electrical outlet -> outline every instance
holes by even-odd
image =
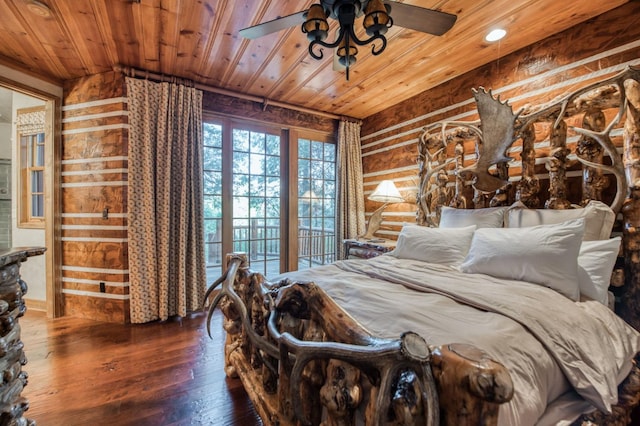
[[[101,293],[105,293],[106,291],[106,287],[105,282],[100,282],[99,285],[100,291]]]

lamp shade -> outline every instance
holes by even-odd
[[[318,4],[312,4],[305,15],[305,21],[302,26],[302,31],[307,34],[307,38],[311,41],[316,40],[325,40],[328,34],[329,26],[326,13],[322,5]]]
[[[390,22],[391,19],[389,15],[390,7],[388,10],[386,5],[380,0],[370,0],[367,5],[365,11],[365,17],[363,20],[363,25],[368,35],[372,36],[376,34],[385,34],[391,25]]]
[[[404,202],[403,198],[394,184],[391,180],[383,180],[370,195],[368,198],[369,200],[374,201],[388,203],[395,203]]]

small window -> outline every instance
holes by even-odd
[[[45,107],[35,107],[17,110],[18,163],[20,168],[18,189],[19,193],[18,205],[19,215],[18,227],[33,228],[44,228],[44,206],[45,196],[44,192],[45,138]]]

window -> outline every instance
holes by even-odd
[[[44,130],[45,120],[45,107],[40,107],[17,109],[18,164],[20,168],[18,189],[19,193],[18,207],[19,213],[19,221],[18,226],[32,228],[44,228],[45,204],[44,182],[45,164],[45,134]]]
[[[234,128],[232,132],[233,158],[233,181],[232,185],[233,219],[233,252],[243,252],[248,254],[252,269],[268,276],[274,276],[281,272],[281,240],[280,155],[281,149],[280,136],[266,131],[252,130],[245,130]]]
[[[302,269],[333,262],[335,258],[336,250],[335,219],[336,215],[335,208],[336,183],[335,172],[335,145],[314,140],[299,138],[298,145],[298,269]]]
[[[204,119],[204,183],[205,233],[207,268],[207,282],[210,283],[221,275],[225,254],[233,251],[247,253],[251,269],[271,277],[288,270],[300,269],[331,262],[335,259],[335,145],[323,135],[304,134],[229,120],[208,120]]]

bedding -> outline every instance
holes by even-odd
[[[580,294],[603,304],[609,306],[609,294],[608,290],[612,272],[618,256],[621,243],[621,237],[616,237],[608,240],[594,241],[586,241],[582,242],[578,258],[578,274]]]
[[[580,293],[577,260],[584,232],[584,219],[576,219],[553,225],[543,225],[519,228],[480,229],[475,232],[467,256],[459,268],[464,273],[484,273],[500,278],[524,280],[549,287],[575,301],[579,299]]]
[[[396,246],[393,252],[397,257],[428,261],[432,263],[445,264],[459,264],[464,260],[465,256],[469,249],[476,227],[476,225],[459,228],[446,229],[444,228],[434,228],[410,224],[405,224],[400,232]]]
[[[504,217],[506,212],[509,207],[498,207],[478,209],[461,209],[445,206],[441,206],[439,228],[456,228],[476,225],[477,228],[499,228],[503,227]]]
[[[597,408],[607,411],[617,398],[617,386],[630,371],[632,358],[640,348],[640,336],[607,308],[597,301],[574,302],[545,287],[522,281],[501,279],[481,274],[462,273],[447,265],[429,263],[413,259],[401,259],[389,254],[372,259],[341,261],[334,264],[285,274],[288,279],[315,282],[372,334],[386,338],[395,338],[409,330],[422,335],[431,346],[455,342],[475,345],[506,366],[512,375],[515,392],[512,402],[500,406],[500,425],[557,424],[577,418],[582,412]]]
[[[604,240],[610,238],[615,219],[615,212],[607,205],[599,201],[590,201],[584,208],[562,209],[532,209],[512,207],[507,210],[505,214],[505,227],[514,228],[528,227],[532,226],[556,224],[569,220],[581,218],[585,218],[585,231],[583,235],[583,241]]]

